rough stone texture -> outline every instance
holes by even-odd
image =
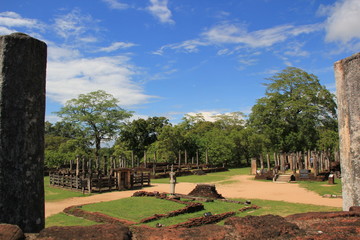
[[[228,233],[228,229],[222,226],[216,225],[206,225],[201,227],[191,228],[170,229],[168,228],[151,228],[146,226],[136,227],[132,229],[133,240],[206,240],[215,240],[232,239],[236,238],[230,238]]]
[[[360,53],[356,54],[335,63],[334,67],[335,71],[337,93],[338,111],[338,118],[340,142],[340,158],[342,175],[343,209],[344,211],[348,211],[351,206],[360,206],[360,99]]]
[[[189,240],[196,239],[201,240],[205,239],[220,240],[257,240],[261,239],[282,240],[289,239],[304,240],[337,240],[341,239],[352,240],[360,240],[360,213],[353,211],[347,212],[309,213],[296,214],[284,218],[279,216],[271,215],[259,216],[231,217],[226,220],[223,226],[210,224],[197,227],[185,228],[173,228],[169,227],[153,228],[145,225],[139,226],[131,226],[130,230],[126,227],[120,224],[115,224],[111,225],[107,224],[84,227],[51,227],[40,232],[40,234],[33,235],[27,240],[88,239],[101,239],[105,240],[122,239],[147,240],[169,240]]]
[[[207,184],[197,184],[195,188],[188,194],[190,196],[203,197],[219,199],[223,199],[224,197],[220,194],[217,191],[215,185]]]
[[[72,206],[63,210],[64,213],[78,217],[84,218],[89,220],[92,221],[100,223],[105,223],[129,226],[137,223],[135,222],[123,219],[119,219],[102,213],[96,212],[91,212],[85,211],[81,209],[81,206]]]
[[[360,240],[360,213],[345,211],[347,212],[332,212],[324,213],[320,212],[316,213],[307,213],[297,214],[286,217],[286,220],[295,224],[299,226],[305,232],[305,236],[298,236],[293,239],[302,240],[337,240],[341,239],[352,240]]]
[[[24,238],[24,235],[22,231],[19,227],[15,225],[5,224],[0,224],[0,239],[3,240],[20,240]]]
[[[73,240],[77,239],[96,240],[103,240],[107,239],[116,240],[127,240],[131,239],[131,233],[128,228],[120,225],[104,224],[103,225],[83,226],[59,227],[52,227],[42,230],[36,239],[39,240]]]
[[[300,229],[297,225],[286,221],[283,217],[274,215],[265,215],[263,216],[248,216],[241,218],[236,217],[230,218],[225,221],[225,225],[230,226],[235,230],[235,239],[291,239],[295,237],[304,235],[304,231]]]
[[[158,228],[156,229],[143,226],[139,227],[135,227],[132,229],[133,239],[140,240],[144,239],[149,240],[172,239],[172,240],[209,239],[216,240],[220,239],[225,240],[239,240],[244,239],[248,240],[271,239],[292,239],[298,236],[304,236],[305,232],[296,225],[288,222],[283,218],[279,216],[268,215],[264,216],[250,216],[242,218],[236,217],[232,217],[225,221],[225,226],[213,225],[207,225],[191,228]]]
[[[44,228],[44,197],[43,174],[44,148],[44,126],[45,104],[45,89],[46,67],[47,47],[45,43],[21,33],[0,36],[0,193],[0,222],[18,225],[25,232],[38,232]]]
[[[349,211],[350,211],[354,212],[359,213],[360,216],[360,206],[353,206],[351,207],[350,207]]]
[[[228,212],[224,213],[218,214],[213,215],[200,217],[189,219],[188,221],[174,225],[167,227],[170,228],[191,228],[200,226],[208,224],[216,223],[221,221],[222,220],[235,215],[237,213],[233,212]]]

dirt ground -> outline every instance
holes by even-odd
[[[254,176],[242,175],[234,176],[229,180],[234,180],[237,181],[229,184],[211,183],[216,185],[217,192],[226,198],[262,199],[267,200],[275,200],[295,203],[299,203],[338,207],[342,207],[342,199],[336,198],[324,198],[315,193],[299,187],[299,185],[294,183],[278,183],[259,181],[253,181]],[[138,190],[133,190],[129,191],[121,191],[98,194],[92,196],[72,198],[54,202],[45,202],[45,216],[47,217],[61,212],[66,208],[70,206],[86,204],[113,200],[130,197]],[[196,183],[177,183],[175,189],[176,193],[187,194],[195,188]],[[170,184],[154,184],[150,187],[146,187],[142,190],[149,191],[170,192]]]

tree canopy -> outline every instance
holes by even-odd
[[[307,149],[314,149],[320,136],[320,132],[326,130],[336,131],[337,124],[336,119],[336,105],[333,94],[320,84],[317,77],[298,68],[289,67],[268,79],[269,83],[264,84],[267,86],[265,97],[259,99],[253,107],[249,120],[249,124],[258,131],[266,135],[270,140],[273,150],[292,151],[297,151]]]
[[[164,117],[150,117],[147,119],[140,119],[134,120],[123,125],[122,127],[120,136],[117,142],[122,142],[124,146],[130,150],[134,151],[134,154],[141,158],[148,146],[158,140],[159,133],[163,127],[170,125],[169,120]]]
[[[267,79],[265,96],[257,100],[249,117],[240,112],[216,115],[209,121],[200,113],[193,115],[185,115],[180,123],[172,125],[166,117],[152,117],[130,121],[126,121],[133,113],[118,106],[118,101],[111,95],[100,90],[86,94],[81,94],[78,98],[69,100],[58,113],[63,120],[54,124],[45,123],[46,141],[46,155],[50,165],[56,165],[77,154],[87,154],[95,147],[95,156],[99,155],[101,141],[116,140],[114,146],[101,152],[101,154],[113,154],[122,155],[126,158],[132,157],[132,152],[139,160],[144,158],[144,151],[148,152],[148,159],[156,156],[158,161],[174,162],[185,158],[185,150],[188,161],[197,157],[203,163],[208,159],[210,164],[219,165],[225,164],[238,167],[244,164],[249,164],[252,157],[259,158],[267,153],[278,152],[291,152],[317,149],[322,150],[336,150],[338,146],[338,141],[335,96],[319,83],[319,79],[314,75],[294,67],[289,67]]]
[[[113,140],[115,136],[119,133],[120,128],[124,120],[132,116],[131,112],[125,110],[118,105],[118,100],[111,95],[102,90],[98,90],[87,94],[81,94],[77,97],[66,102],[59,112],[57,112],[58,116],[62,117],[63,121],[76,125],[85,134],[87,138],[91,140],[93,145],[95,145],[95,156],[98,156],[102,141],[106,141]]]

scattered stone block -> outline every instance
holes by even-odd
[[[289,222],[284,218],[280,216],[272,215],[265,215],[263,216],[247,216],[242,218],[234,217],[230,218],[225,221],[225,226],[231,226],[235,231],[237,238],[235,239],[293,239],[293,237],[300,236],[306,233],[302,230],[295,224]]]
[[[57,227],[52,227],[42,230],[39,234],[36,240],[68,240],[81,239],[102,240],[112,239],[121,240],[131,240],[131,233],[128,228],[120,225],[110,224],[101,224],[103,225],[83,226]]]
[[[354,206],[350,207],[349,211],[353,212],[360,213],[360,206]]]
[[[202,197],[220,199],[224,199],[224,197],[220,194],[217,191],[215,185],[209,184],[197,184],[195,188],[188,194],[189,196]]]
[[[24,235],[22,231],[19,227],[15,225],[5,224],[0,224],[0,239],[3,240],[20,240],[24,239]]]

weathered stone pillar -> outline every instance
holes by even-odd
[[[257,171],[257,160],[255,158],[251,158],[251,170],[250,174],[252,175],[256,175]]]
[[[339,131],[340,141],[340,157],[342,181],[343,210],[348,211],[351,206],[360,206],[360,53],[356,54],[335,63],[334,67],[335,71],[337,94]]]
[[[0,222],[18,225],[24,232],[38,232],[44,228],[44,184],[43,180],[44,150],[44,127],[45,105],[45,89],[46,69],[47,47],[45,43],[21,33],[0,36]]]

